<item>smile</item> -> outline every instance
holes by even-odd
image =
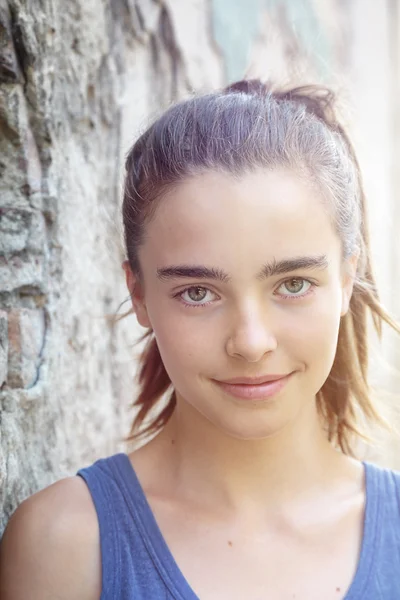
[[[214,380],[215,383],[225,392],[234,397],[246,400],[260,400],[270,398],[279,392],[284,388],[292,373],[285,375],[278,375],[255,378],[239,378],[223,381]]]

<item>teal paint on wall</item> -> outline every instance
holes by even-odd
[[[249,52],[252,43],[259,30],[259,19],[265,0],[211,0],[212,8],[212,16],[214,32],[214,36],[225,60],[226,74],[229,82],[243,78],[248,64]]]
[[[279,9],[284,10],[289,25],[303,48],[312,58],[321,79],[325,80],[329,76],[332,53],[327,37],[321,29],[318,19],[311,2],[307,0],[211,0],[214,36],[224,58],[227,78],[229,83],[244,76],[248,66],[249,52],[252,44],[259,30],[261,13],[266,9],[272,13]]]
[[[332,50],[328,39],[325,33],[322,29],[311,0],[265,0],[265,5],[271,10],[276,9],[278,5],[283,5],[286,13],[287,20],[297,38],[307,54],[311,56],[321,79],[328,79],[332,63]]]

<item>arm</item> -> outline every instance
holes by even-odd
[[[77,476],[57,482],[23,502],[11,518],[3,537],[0,547],[0,597],[4,600],[75,600],[99,600],[101,593],[101,565],[99,531],[96,513],[88,490],[83,480]]]

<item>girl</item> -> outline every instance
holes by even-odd
[[[127,257],[123,267],[137,320],[147,329],[148,345],[142,356],[137,416],[130,437],[151,436],[151,440],[130,455],[118,454],[100,461],[32,496],[19,507],[8,526],[2,545],[1,597],[5,600],[173,599],[186,600],[395,600],[400,598],[400,475],[351,457],[362,420],[382,421],[370,398],[367,377],[367,317],[369,311],[379,332],[383,321],[400,331],[380,305],[371,269],[364,196],[357,161],[347,135],[336,119],[331,92],[313,87],[278,92],[257,81],[241,81],[219,92],[187,100],[171,108],[138,139],[128,155],[123,210]]]

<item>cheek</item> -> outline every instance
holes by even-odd
[[[185,314],[186,309],[174,310],[167,304],[157,303],[153,310],[150,306],[150,318],[159,349],[166,369],[170,377],[181,378],[189,371],[198,370],[199,366],[211,362],[213,352],[216,348],[216,342],[215,327],[211,327],[211,323],[207,323],[204,319],[198,318],[194,315]]]
[[[296,358],[310,364],[323,362],[332,360],[336,351],[338,333],[340,321],[340,304],[330,295],[326,295],[322,295],[305,310],[288,310],[281,322],[281,342],[284,346],[286,351]]]

